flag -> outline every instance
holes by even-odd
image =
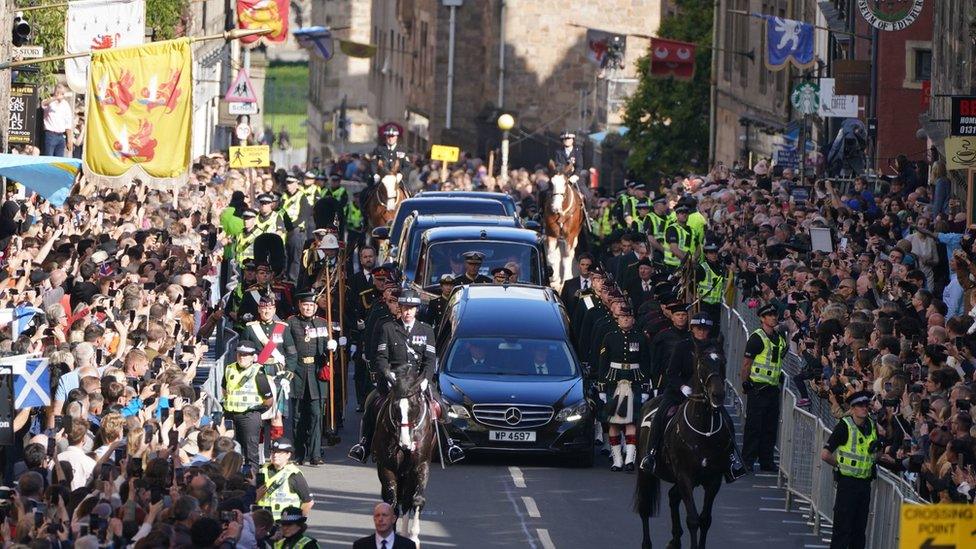
[[[328,61],[333,55],[333,43],[330,30],[324,27],[318,26],[314,27],[308,27],[295,30],[293,34],[299,45],[311,53],[326,61]]]
[[[246,30],[252,30],[264,28],[272,30],[269,34],[245,36],[239,40],[250,49],[262,43],[266,45],[281,44],[288,38],[289,0],[237,0],[236,4],[238,19],[238,28]]]
[[[621,46],[621,60],[623,56],[623,47],[626,43],[625,36],[595,29],[587,29],[586,34],[586,57],[589,61],[602,68],[606,68],[609,57],[610,47],[615,38]]]
[[[65,54],[71,54],[116,47],[139,45],[143,43],[145,38],[145,0],[79,0],[69,2],[65,19]],[[67,84],[75,93],[82,94],[87,92],[89,56],[65,60],[65,72]]]
[[[754,13],[753,16],[763,18],[766,23],[766,42],[767,46],[766,65],[770,70],[781,70],[791,63],[798,68],[802,69],[811,67],[815,65],[814,44],[814,29],[813,25],[799,21]]]
[[[13,311],[13,321],[11,326],[12,336],[15,340],[25,331],[31,327],[35,317],[43,321],[43,310],[26,304],[20,304],[15,307]]]
[[[652,38],[651,45],[650,75],[660,77],[671,76],[680,80],[690,80],[694,77],[696,44],[658,38]]]
[[[138,46],[93,52],[91,62],[87,106],[87,122],[84,153],[85,176],[101,184],[124,185],[136,178],[155,186],[172,185],[183,179],[190,162],[190,148],[192,105],[192,50],[188,37]]]
[[[81,161],[73,158],[11,154],[0,154],[0,175],[21,183],[28,189],[39,194],[54,206],[59,207],[63,204],[67,197],[78,173],[81,165]]]
[[[13,374],[14,396],[14,410],[51,406],[51,382],[48,358],[32,358],[28,355],[18,355],[0,359],[0,364],[9,365]]]
[[[340,50],[349,57],[362,58],[371,58],[376,54],[377,46],[373,44],[361,43],[339,39]]]

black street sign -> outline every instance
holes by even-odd
[[[951,96],[951,119],[950,136],[976,136],[976,97],[972,96]]]
[[[9,109],[8,142],[12,145],[37,144],[36,123],[36,115],[38,107],[37,85],[28,83],[12,83],[10,88]]]

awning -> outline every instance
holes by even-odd
[[[71,188],[80,169],[81,159],[47,156],[37,156],[13,154],[0,154],[0,175],[23,184],[26,188],[41,195],[54,206],[61,206],[67,198]]]
[[[595,143],[600,144],[605,140],[608,135],[608,132],[604,131],[588,134],[588,138]],[[627,134],[629,130],[629,128],[625,126],[620,126],[614,133],[623,136]]]

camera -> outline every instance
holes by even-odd
[[[919,383],[914,383],[916,384],[912,384],[909,388],[909,393],[913,393],[920,394],[924,391],[924,387],[923,385]]]
[[[220,518],[221,522],[228,523],[234,521],[236,517],[234,511],[220,511]]]
[[[884,407],[897,408],[899,405],[899,398],[887,398],[882,400],[882,404]]]

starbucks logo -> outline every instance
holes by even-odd
[[[911,26],[921,13],[924,5],[924,0],[857,0],[858,7],[862,16],[868,23],[882,31],[899,31]]]

